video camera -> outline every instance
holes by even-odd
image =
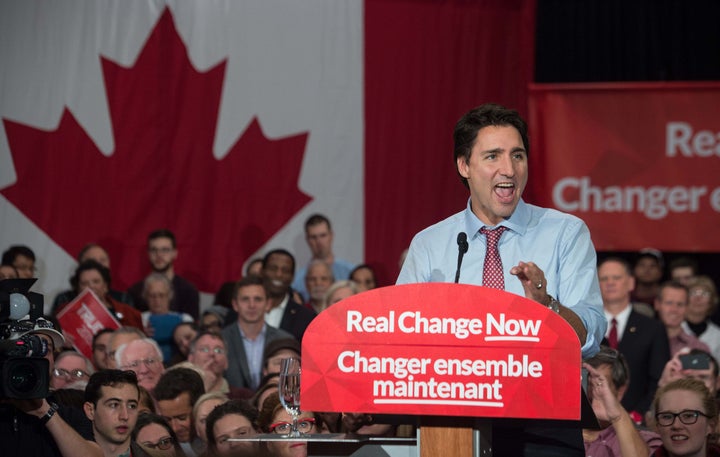
[[[42,328],[53,328],[50,322],[42,318],[43,310],[43,294],[28,291],[37,279],[8,279],[0,281],[0,381],[0,398],[23,399],[45,398],[48,394],[50,381],[49,372],[49,362],[44,357],[51,349],[46,341],[35,334],[28,334]]]

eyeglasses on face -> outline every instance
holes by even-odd
[[[90,376],[87,372],[79,369],[73,370],[68,370],[55,368],[52,375],[58,378],[69,379],[77,379],[75,380],[83,379]]]
[[[292,429],[292,423],[284,422],[278,422],[271,424],[269,428],[271,432],[279,434],[285,434],[289,433]],[[313,428],[315,424],[315,418],[306,418],[298,421],[297,426],[298,430],[302,433],[306,433],[310,432]]]
[[[711,417],[702,412],[697,410],[684,410],[678,413],[674,413],[667,411],[663,411],[656,413],[655,417],[658,425],[665,426],[670,426],[674,423],[676,418],[679,418],[681,423],[688,425],[695,424],[700,416]]]
[[[219,347],[209,348],[211,347],[198,347],[195,351],[207,354],[211,352],[215,354],[222,355],[226,353],[226,349]]]
[[[152,449],[168,450],[174,446],[174,442],[172,437],[166,437],[161,439],[156,443],[149,442],[145,442],[141,443],[144,447]]]
[[[149,359],[136,360],[128,363],[119,367],[123,370],[134,370],[139,367],[141,363],[145,365],[148,369],[153,369],[159,361],[153,358],[147,358]]]
[[[710,296],[710,292],[707,291],[702,289],[694,289],[690,291],[689,295],[692,296],[708,297]]]

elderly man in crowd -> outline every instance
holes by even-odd
[[[119,347],[116,354],[116,364],[122,370],[130,370],[136,373],[138,380],[138,384],[152,393],[165,370],[162,360],[162,353],[156,342],[150,338],[137,339]]]

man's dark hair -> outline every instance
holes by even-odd
[[[100,274],[107,285],[109,290],[111,283],[111,279],[110,270],[95,260],[89,259],[80,264],[76,269],[74,276],[71,279],[71,284],[76,291],[79,287],[79,279],[82,273],[86,271],[93,270],[97,270]]]
[[[305,223],[305,231],[307,231],[309,227],[317,225],[323,223],[327,224],[329,230],[332,231],[331,223],[327,217],[321,214],[317,213],[308,217]]]
[[[249,271],[252,266],[257,263],[260,263],[261,267],[262,265],[263,259],[258,257],[257,258],[253,258],[250,262],[249,261],[245,270],[245,274],[246,276],[249,275]]]
[[[13,245],[3,252],[1,262],[2,264],[11,265],[13,264],[17,256],[21,255],[31,259],[34,263],[36,259],[34,252],[28,247],[23,245]]]
[[[370,271],[373,277],[373,279],[376,279],[376,274],[374,268],[368,264],[360,264],[353,268],[348,277],[348,279],[352,279],[352,276],[357,272],[361,270],[366,269]]]
[[[101,336],[108,333],[113,333],[115,329],[108,328],[104,328],[100,330],[93,336],[92,343],[92,347],[94,351],[97,339]]]
[[[698,262],[694,259],[689,257],[679,257],[670,262],[668,269],[671,273],[675,268],[689,267],[692,271],[694,276],[698,274],[699,270],[699,266]]]
[[[223,337],[222,334],[217,331],[211,330],[202,330],[197,333],[194,339],[190,342],[189,349],[189,353],[193,353],[197,344],[198,340],[205,336],[209,336],[222,342],[223,346],[227,346]]]
[[[175,399],[183,393],[189,393],[190,399],[190,406],[194,405],[198,398],[205,393],[204,384],[201,376],[195,370],[188,368],[173,368],[166,371],[160,378],[154,390],[155,401]]]
[[[232,297],[235,299],[240,289],[249,286],[255,285],[263,287],[267,296],[269,295],[267,290],[263,279],[257,276],[247,276],[236,282],[233,288],[233,293]]]
[[[250,403],[246,400],[231,400],[215,407],[208,415],[206,419],[206,435],[208,443],[208,448],[212,451],[217,451],[217,443],[213,431],[215,423],[222,418],[228,415],[233,414],[242,416],[248,419],[253,428],[257,429],[257,424],[258,410]]]
[[[687,296],[689,297],[689,289],[683,284],[676,280],[669,280],[664,282],[660,285],[658,291],[657,296],[659,299],[664,289],[675,289],[684,290]]]
[[[148,244],[153,240],[160,238],[167,238],[171,240],[172,247],[175,248],[176,246],[176,239],[174,233],[168,229],[159,229],[151,232],[148,236],[147,240]]]
[[[500,105],[491,103],[487,103],[471,110],[460,118],[455,127],[453,135],[454,143],[454,160],[458,174],[466,188],[470,188],[466,178],[462,177],[457,169],[457,159],[462,156],[468,164],[471,156],[472,149],[476,141],[478,132],[483,128],[488,126],[509,127],[513,127],[517,129],[522,139],[526,153],[528,154],[530,148],[527,125],[516,110],[506,108]]]
[[[633,274],[631,265],[628,261],[620,257],[611,256],[603,259],[598,264],[598,269],[606,263],[611,262],[615,262],[621,264],[628,275],[632,276]]]
[[[286,249],[279,248],[269,251],[263,258],[262,268],[265,269],[268,263],[269,259],[272,255],[281,255],[289,257],[291,259],[292,269],[293,275],[295,271],[295,259],[293,255]]]
[[[153,424],[157,424],[164,428],[172,439],[174,443],[177,443],[177,436],[168,422],[161,416],[154,413],[144,412],[138,416],[138,419],[134,428],[131,433],[131,439],[133,442],[137,441],[137,436],[142,429],[148,425]]]
[[[127,384],[135,386],[138,392],[138,399],[139,395],[138,381],[135,372],[128,370],[104,369],[91,375],[85,389],[85,402],[89,402],[96,406],[98,401],[102,395],[101,388],[106,386],[113,387],[120,385]]]
[[[594,356],[584,361],[593,367],[597,368],[603,365],[609,365],[611,368],[611,379],[616,389],[618,389],[629,383],[630,371],[626,360],[620,352],[607,346],[601,346],[599,352]]]

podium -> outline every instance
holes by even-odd
[[[500,418],[579,420],[581,415],[581,356],[579,340],[570,325],[556,313],[532,300],[502,291],[477,286],[446,283],[426,283],[384,287],[350,297],[321,312],[306,330],[302,345],[302,408],[309,411],[340,412],[417,416],[420,424],[417,446],[420,456],[452,455],[460,456],[492,455],[491,433],[493,419]]]

